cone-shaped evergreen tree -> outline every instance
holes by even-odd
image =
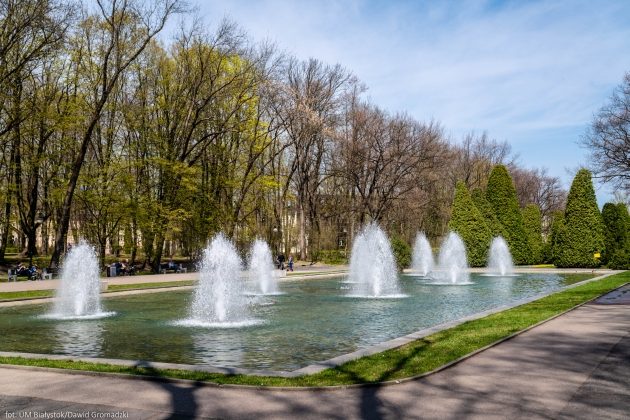
[[[628,249],[628,229],[630,228],[629,215],[626,205],[622,203],[615,204],[611,203],[606,203],[602,210],[602,217],[604,225],[605,243],[605,251],[602,255],[602,262],[617,267],[621,264],[624,266],[629,265],[622,260],[627,258],[627,253],[623,252]]]
[[[497,237],[500,236],[504,238],[507,236],[503,226],[494,213],[490,204],[486,198],[485,192],[478,188],[472,189],[471,196],[473,202],[484,218],[493,237]]]
[[[551,235],[549,239],[550,243],[551,253],[551,262],[556,263],[559,257],[558,253],[566,246],[566,229],[564,217],[564,212],[560,211],[555,211],[552,216]]]
[[[527,263],[531,264],[540,264],[543,258],[542,221],[541,213],[539,207],[534,204],[529,204],[522,210],[522,214],[525,231],[527,236],[531,253]]]
[[[590,172],[582,168],[575,176],[569,192],[564,218],[566,230],[564,243],[562,247],[555,250],[556,259],[555,264],[559,267],[596,267],[601,263],[594,257],[594,253],[600,253],[604,251],[604,228],[601,214],[598,208]]]
[[[514,260],[515,264],[526,264],[529,260],[531,252],[516,194],[515,188],[505,165],[497,165],[493,169],[490,175],[486,192],[486,199],[490,204],[495,215],[505,229],[505,239],[508,244]]]
[[[466,245],[468,257],[469,266],[485,266],[487,257],[487,253],[492,237],[492,235],[481,213],[474,204],[464,182],[458,182],[456,187],[451,219],[449,223],[449,229],[459,234]]]

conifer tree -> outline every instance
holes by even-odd
[[[581,169],[576,175],[571,186],[568,196],[564,219],[566,228],[565,233],[564,244],[555,250],[556,259],[555,264],[559,267],[597,267],[601,263],[594,255],[604,252],[604,227],[602,217],[599,211],[591,178],[591,173],[585,169]]]
[[[610,266],[616,268],[629,265],[622,260],[627,259],[628,241],[628,230],[630,226],[629,220],[630,218],[626,205],[622,203],[615,204],[611,203],[606,203],[602,210],[602,214],[603,222],[605,227],[604,231],[605,237],[605,251],[602,255],[602,262]]]
[[[538,264],[542,262],[543,255],[542,224],[541,212],[538,206],[534,204],[528,204],[522,211],[524,226],[527,236],[531,252],[528,262],[530,264]]]
[[[506,237],[505,229],[494,213],[492,207],[486,198],[485,192],[479,188],[474,188],[471,193],[471,197],[475,205],[484,217],[493,237],[497,237],[500,236],[504,238]]]
[[[505,239],[508,244],[514,260],[515,264],[526,264],[529,260],[531,251],[523,223],[523,220],[519,206],[515,188],[507,169],[504,165],[497,165],[493,169],[490,175],[486,192],[486,196],[487,200],[490,204],[495,215],[505,229]]]
[[[492,238],[492,234],[485,221],[483,216],[474,204],[464,182],[458,182],[456,187],[452,210],[452,215],[449,224],[449,229],[459,234],[466,245],[468,257],[469,266],[485,266],[487,258],[487,252]]]

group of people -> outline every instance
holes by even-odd
[[[26,267],[23,263],[19,263],[17,267],[16,268],[16,272],[17,276],[25,276],[29,278],[31,280],[36,280],[40,278],[41,274],[36,265],[32,264],[30,267]]]
[[[294,262],[293,255],[290,254],[285,267],[285,258],[284,254],[281,253],[277,256],[276,261],[276,265],[278,269],[282,270],[286,269],[291,272],[295,270],[293,270]]]
[[[131,264],[129,264],[129,262],[126,258],[123,262],[119,261],[115,262],[113,265],[115,268],[116,272],[116,276],[131,275],[135,274],[135,266]]]

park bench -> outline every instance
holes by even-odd
[[[163,274],[167,274],[167,272],[182,273],[187,273],[187,269],[185,266],[184,268],[182,264],[175,264],[174,266],[170,266],[170,268],[168,263],[166,263],[160,265],[160,273]]]
[[[54,276],[58,276],[58,268],[54,268],[50,267],[51,268],[44,268],[42,274],[42,279],[45,280],[52,280]]]
[[[22,273],[22,274],[18,273],[17,269],[9,269],[8,272],[8,282],[12,281],[16,282],[19,276],[20,277],[24,277],[28,279],[29,280],[41,280],[39,273],[35,273],[35,275],[27,275]]]

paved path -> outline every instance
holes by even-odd
[[[376,419],[385,418],[481,418],[486,419],[501,418],[609,418],[628,419],[630,409],[630,307],[612,299],[600,300],[601,304],[588,304],[431,376],[390,386],[327,390],[263,390],[206,386],[190,383],[167,383],[102,376],[75,375],[62,372],[0,367],[0,418],[25,411],[112,412],[125,411],[131,419],[204,418],[331,418],[335,419],[358,418]]]

